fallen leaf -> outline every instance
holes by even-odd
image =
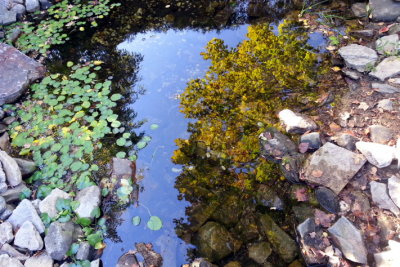
[[[319,170],[313,170],[311,173],[311,175],[317,178],[321,177],[323,173],[323,171]]]
[[[297,200],[298,201],[302,202],[307,201],[308,201],[308,196],[306,188],[300,188],[296,189],[294,193]]]
[[[337,124],[333,122],[329,124],[329,127],[331,131],[336,132],[340,131],[341,129],[341,127]]]

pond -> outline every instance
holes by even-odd
[[[196,121],[191,118],[186,118],[180,110],[181,96],[190,80],[203,78],[210,64],[201,55],[209,41],[216,37],[223,40],[228,47],[235,47],[245,39],[249,25],[259,23],[271,23],[273,32],[277,34],[279,25],[291,8],[284,2],[277,1],[255,3],[251,1],[226,2],[206,1],[168,3],[159,1],[125,1],[99,28],[91,32],[76,34],[70,44],[52,52],[51,60],[53,68],[57,68],[68,60],[75,61],[79,59],[104,61],[104,77],[112,76],[115,91],[121,92],[125,98],[116,109],[130,130],[136,134],[137,140],[148,135],[151,139],[145,148],[138,150],[136,166],[139,191],[137,202],[112,215],[114,223],[102,255],[103,266],[115,266],[121,254],[134,249],[134,244],[139,242],[152,243],[154,250],[162,255],[165,266],[180,266],[200,256],[209,256],[196,233],[206,221],[224,225],[243,245],[226,256],[214,255],[214,262],[220,266],[236,259],[246,266],[263,266],[248,258],[247,247],[252,243],[262,243],[263,238],[254,228],[260,214],[269,214],[281,225],[292,226],[291,208],[282,210],[276,205],[260,205],[260,196],[251,195],[251,191],[264,192],[264,187],[256,187],[244,190],[229,186],[209,189],[198,187],[206,192],[196,196],[197,189],[187,188],[183,171],[193,168],[190,164],[176,165],[171,158],[178,148],[174,140],[190,138],[193,132],[188,132],[188,124]],[[307,36],[307,41],[316,51],[323,52],[325,41],[321,34],[315,33]],[[145,224],[151,215],[159,216],[164,226],[158,231],[151,231]],[[291,203],[282,196],[289,193],[286,182],[276,185],[274,181],[264,183],[275,187],[286,203]],[[269,259],[276,266],[286,266],[280,260],[280,253],[273,251]],[[133,226],[132,219],[135,215],[141,217],[141,224]],[[112,144],[116,141],[108,138],[107,143]],[[248,218],[252,223],[243,224]],[[292,230],[285,229],[294,237]]]

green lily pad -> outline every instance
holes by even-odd
[[[162,223],[161,219],[157,216],[151,216],[148,222],[147,223],[148,228],[154,231],[160,230],[162,227],[163,226]]]
[[[155,130],[159,128],[159,125],[157,124],[151,124],[150,127],[151,130]]]
[[[142,219],[138,216],[134,216],[132,219],[132,223],[134,226],[138,226],[140,224],[141,220]]]

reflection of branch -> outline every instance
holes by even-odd
[[[151,167],[156,153],[159,148],[163,148],[165,146],[157,146],[152,155],[152,159],[151,160],[150,165]]]
[[[147,211],[150,217],[152,216],[150,211],[148,207],[143,204],[139,204],[139,205],[144,207]]]

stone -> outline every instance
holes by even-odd
[[[384,99],[379,101],[377,107],[379,108],[377,109],[382,109],[382,111],[392,111],[393,109],[393,101],[392,101],[389,99]]]
[[[235,261],[230,261],[230,262],[224,265],[223,267],[241,267],[243,266],[239,263],[241,262]]]
[[[76,254],[76,259],[81,260],[90,260],[91,258],[92,249],[91,245],[88,242],[84,241],[86,242],[81,242],[78,250]]]
[[[315,195],[320,205],[326,210],[331,213],[338,213],[340,210],[339,202],[336,194],[331,190],[327,188],[323,187],[316,188]]]
[[[256,199],[258,204],[272,209],[283,210],[284,206],[284,204],[282,200],[274,190],[269,186],[261,184],[258,189],[256,195]]]
[[[36,170],[36,166],[34,162],[32,161],[18,158],[14,158],[14,159],[17,163],[20,169],[21,173],[23,176],[32,174]]]
[[[352,4],[351,9],[353,13],[356,17],[366,17],[368,16],[367,7],[366,3],[359,2],[357,3]]]
[[[93,185],[86,188],[85,188],[77,193],[75,200],[79,202],[79,206],[78,207],[75,211],[78,216],[82,218],[93,218],[92,211],[99,206],[101,193],[100,188],[97,186]]]
[[[31,202],[38,214],[41,214],[39,207],[41,200],[39,199],[35,199],[31,201]]]
[[[18,119],[14,116],[9,116],[3,119],[3,123],[7,124],[5,125],[10,125]]]
[[[354,80],[359,80],[361,78],[361,74],[359,72],[347,69],[342,69],[342,72],[348,77]]]
[[[308,234],[312,232],[316,232],[316,227],[315,220],[311,218],[308,218],[300,224],[298,225],[296,229],[302,239]]]
[[[127,159],[122,159],[114,157],[113,160],[113,166],[112,175],[114,175],[118,177],[119,178],[131,178],[134,174],[132,168],[132,161],[131,161]]]
[[[28,189],[24,183],[22,183],[17,186],[13,188],[9,189],[5,192],[0,194],[6,201],[8,203],[20,200],[20,197],[21,193]]]
[[[365,156],[369,163],[379,168],[383,168],[389,166],[394,158],[395,158],[396,153],[396,149],[393,147],[387,145],[369,142],[358,141],[356,144],[357,149]]]
[[[255,216],[252,211],[248,213],[243,215],[242,215],[239,221],[233,229],[233,233],[238,236],[238,238],[242,241],[246,243],[250,242],[250,241],[258,239],[259,235],[257,224]]]
[[[388,240],[388,246],[387,250],[379,253],[375,253],[374,256],[376,267],[395,267],[400,266],[400,243],[396,241],[392,240]]]
[[[360,169],[366,161],[364,157],[361,155],[335,145],[329,142],[328,142],[309,157],[304,167],[304,175],[303,179],[308,182],[314,183],[329,188],[337,195]]]
[[[290,138],[280,132],[276,128],[270,127],[263,133],[259,137],[262,151],[262,155],[268,160],[276,163],[280,163],[283,156],[294,155],[298,154],[296,145]]]
[[[300,139],[300,143],[304,143],[308,144],[308,150],[310,151],[314,151],[321,147],[322,144],[319,132],[313,132],[311,133],[307,133],[302,135]]]
[[[302,203],[300,204],[292,207],[293,214],[296,219],[298,222],[302,222],[308,218],[314,216],[315,210],[312,206],[311,208],[310,205],[306,203]]]
[[[154,251],[152,247],[147,245],[144,243],[135,243],[136,250],[143,256],[144,260],[144,266],[162,266],[163,264],[163,259],[160,254]]]
[[[21,19],[22,16],[26,13],[26,9],[24,5],[22,4],[14,4],[12,8],[11,7],[11,12],[17,13],[16,14],[16,16],[18,20]]]
[[[233,252],[238,250],[242,244],[240,241],[234,239],[228,230],[220,224],[216,222],[209,221],[204,225],[200,228],[197,234],[197,243],[200,254],[205,257],[212,261],[217,261],[227,256]]]
[[[6,133],[2,133],[4,134],[0,136],[0,149],[5,151],[8,152],[9,152],[10,148],[10,145],[9,136],[7,132],[4,132]]]
[[[12,225],[8,222],[4,222],[0,224],[0,245],[2,245],[6,243],[10,243],[14,238],[13,230],[12,229]]]
[[[390,55],[396,55],[398,52],[400,47],[399,36],[396,34],[391,34],[391,35],[380,37],[376,42],[376,49],[379,54]]]
[[[400,178],[396,176],[392,176],[392,177],[388,179],[388,191],[391,198],[394,203],[400,208]]]
[[[360,140],[354,136],[346,133],[342,133],[333,137],[333,141],[339,146],[347,149],[348,150],[354,151],[356,148],[355,143]]]
[[[0,194],[6,192],[8,187],[7,182],[6,184],[7,177],[6,179],[6,175],[0,163]]]
[[[328,229],[328,231],[332,237],[334,241],[346,258],[354,262],[365,264],[367,263],[367,253],[362,236],[362,233],[345,217],[341,217],[335,224]]]
[[[91,261],[90,266],[91,267],[100,267],[101,265],[101,260],[99,259],[95,259],[97,260]]]
[[[26,11],[30,13],[32,13],[36,11],[40,10],[40,4],[38,0],[25,0]]]
[[[22,182],[22,177],[21,172],[15,160],[11,157],[4,151],[0,151],[0,161],[4,171],[6,175],[7,181],[9,185],[14,187],[18,185]]]
[[[196,258],[190,265],[189,267],[216,267],[216,266],[212,264],[205,259],[201,258]]]
[[[0,266],[5,267],[24,267],[24,265],[17,259],[13,258],[6,254],[2,254],[1,256],[0,254]]]
[[[58,213],[56,206],[57,199],[61,198],[62,199],[70,199],[70,195],[62,190],[56,188],[52,190],[50,194],[39,203],[39,209],[41,213],[47,213],[51,218],[55,217]]]
[[[284,125],[287,132],[293,134],[302,134],[308,131],[313,131],[317,129],[318,129],[318,127],[316,123],[305,115],[296,113],[288,109],[283,109],[285,110],[280,111],[278,115],[279,118],[282,124]]]
[[[71,222],[61,223],[56,221],[50,224],[48,231],[44,239],[46,250],[49,255],[52,259],[60,261],[64,258],[66,254],[74,240],[75,230],[75,225]]]
[[[388,57],[383,60],[376,66],[374,70],[369,73],[370,76],[377,78],[382,81],[385,81],[385,79],[390,78],[400,73],[400,59],[396,56],[390,56],[392,57]]]
[[[117,261],[116,267],[124,267],[135,266],[139,266],[139,263],[136,257],[135,253],[134,253],[130,251],[119,257],[118,262]]]
[[[0,220],[4,221],[8,219],[11,215],[14,209],[15,209],[14,207],[10,205],[6,205],[6,209],[2,212],[0,216]]]
[[[9,244],[7,243],[3,245],[0,250],[0,254],[6,254],[13,258],[17,258],[16,259],[21,261],[25,261],[28,257],[17,250],[12,246]]]
[[[7,131],[7,126],[5,124],[1,123],[0,124],[0,133],[3,133]]]
[[[213,213],[211,216],[212,219],[218,222],[223,224],[228,227],[236,225],[239,220],[241,216],[242,211],[245,207],[245,203],[241,200],[237,194],[228,194],[224,196],[223,196],[218,207],[217,208]]]
[[[0,105],[13,102],[24,93],[30,84],[37,79],[44,77],[45,71],[45,67],[31,58],[25,55],[13,47],[0,42],[0,62],[3,62],[0,65]]]
[[[4,211],[6,210],[6,202],[4,198],[0,196],[0,214]]]
[[[400,88],[388,84],[376,83],[372,83],[371,85],[372,89],[380,93],[385,94],[389,94],[398,93],[400,92]]]
[[[383,183],[380,183],[375,181],[371,181],[370,183],[370,187],[372,199],[380,208],[389,210],[397,216],[399,216],[400,215],[400,211],[399,209],[392,200],[389,196],[387,192],[387,185]]]
[[[13,11],[8,9],[10,5],[10,2],[5,0],[1,0],[3,1],[0,1],[0,25],[8,25],[13,23],[16,22],[17,18],[16,13]]]
[[[372,20],[377,21],[384,21],[388,22],[395,21],[400,15],[400,3],[392,1],[393,0],[370,0],[369,3],[371,12],[371,16]]]
[[[14,245],[18,246],[18,247],[27,249],[31,251],[35,251],[40,250],[43,248],[43,241],[39,233],[36,229],[34,225],[29,221],[25,221],[21,226],[17,232],[16,232],[14,241]]]
[[[259,242],[249,246],[248,251],[249,258],[260,264],[262,264],[267,261],[267,259],[272,252],[272,250],[270,244],[267,242]]]
[[[345,46],[339,49],[339,55],[343,58],[345,62],[347,67],[355,69],[360,72],[366,71],[369,67],[374,66],[378,58],[377,53],[373,49],[363,46],[355,44],[350,44],[352,45]]]
[[[372,29],[365,29],[361,30],[356,30],[351,32],[351,34],[357,36],[355,37],[364,38],[370,38],[374,36],[375,34],[374,30]]]
[[[51,2],[47,0],[39,0],[40,6],[40,7],[42,10],[46,10],[50,7],[52,6]]]
[[[53,259],[45,252],[38,254],[31,257],[26,260],[24,266],[27,267],[53,267]]]
[[[30,201],[26,199],[23,199],[16,208],[8,219],[7,221],[11,223],[13,225],[13,229],[16,230],[16,229],[21,227],[25,221],[30,221],[35,226],[39,233],[43,233],[45,229],[45,227],[39,216],[36,211],[36,210]]]
[[[390,129],[381,125],[372,125],[370,126],[369,127],[369,131],[371,140],[376,143],[384,144],[390,141],[393,137],[393,131]]]

